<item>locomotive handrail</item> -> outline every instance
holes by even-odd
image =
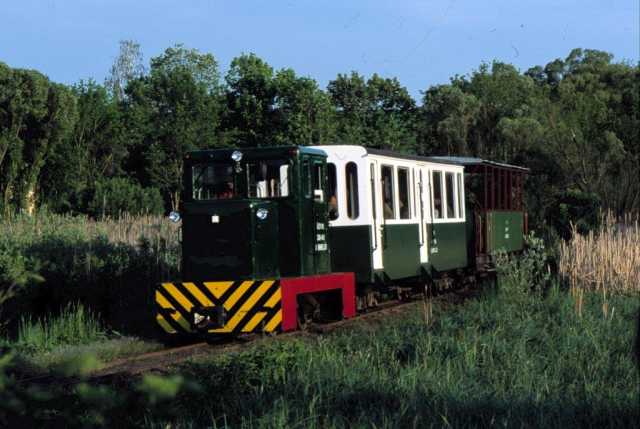
[[[424,215],[423,189],[423,185],[421,179],[418,184],[419,184],[420,192],[420,239],[419,244],[421,248],[424,245],[425,241],[424,237],[425,229],[426,229],[423,221]]]

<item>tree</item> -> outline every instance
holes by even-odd
[[[276,73],[273,82],[275,93],[273,124],[274,130],[273,143],[280,145],[290,144],[299,145],[317,145],[333,143],[333,110],[328,96],[320,90],[315,80],[307,77],[298,77],[292,69],[282,69]]]
[[[49,208],[59,211],[73,211],[79,203],[80,194],[85,190],[95,187],[95,183],[103,178],[124,175],[124,162],[128,154],[128,146],[123,136],[123,128],[120,111],[117,102],[109,96],[105,87],[90,80],[80,82],[71,88],[77,100],[78,116],[68,140],[49,157],[42,179],[42,190]]]
[[[242,55],[233,59],[225,79],[228,87],[226,94],[226,113],[224,121],[224,127],[231,145],[243,147],[253,147],[266,146],[272,144],[276,89],[273,79],[273,69],[264,61],[252,53]]]
[[[143,57],[139,43],[132,40],[121,40],[119,44],[119,53],[114,62],[110,70],[110,74],[105,81],[105,85],[112,95],[118,101],[122,100],[126,97],[125,89],[128,83],[132,80],[143,75],[145,71],[143,63]]]
[[[367,145],[365,132],[366,128],[367,104],[367,88],[365,79],[356,72],[351,72],[350,76],[338,74],[337,78],[329,83],[327,89],[330,96],[336,112],[337,142],[342,144]]]
[[[177,44],[174,46],[166,49],[162,55],[151,59],[151,69],[153,73],[159,73],[168,74],[176,70],[187,70],[191,75],[195,82],[204,86],[209,94],[217,94],[221,90],[220,79],[217,62],[212,54],[202,53],[195,49],[188,49],[182,44]]]
[[[366,81],[357,72],[352,72],[350,76],[339,74],[337,78],[329,83],[328,90],[336,110],[337,120],[337,135],[338,141],[348,144],[359,144],[367,146],[387,149],[415,151],[415,134],[414,125],[415,103],[406,90],[397,79],[382,78],[376,74]]]
[[[62,85],[52,83],[43,75],[34,71],[8,68],[2,63],[0,69],[0,134],[0,192],[2,196],[2,206],[5,212],[15,209],[32,212],[36,203],[39,182],[42,170],[47,160],[67,137],[72,128],[76,118],[76,109],[75,98],[69,89]]]
[[[421,125],[419,153],[427,155],[466,155],[472,152],[469,139],[471,132],[477,121],[480,104],[474,95],[464,93],[458,86],[440,85],[427,90],[424,94],[421,110],[422,125]]]
[[[127,127],[127,137],[133,144],[128,169],[140,171],[137,176],[143,185],[159,188],[172,210],[178,209],[182,187],[182,166],[184,157],[188,151],[216,146],[219,108],[219,101],[216,95],[210,92],[211,86],[202,81],[201,64],[215,64],[209,54],[198,55],[181,47],[180,49],[168,49],[160,56],[151,60],[152,65],[149,76],[141,77],[131,82],[127,89],[128,100],[125,104],[125,123]],[[184,52],[190,52],[185,57]]]

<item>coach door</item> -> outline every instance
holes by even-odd
[[[417,192],[416,199],[418,202],[418,216],[420,223],[419,233],[420,235],[420,263],[424,264],[428,263],[428,248],[429,244],[428,235],[428,229],[427,224],[430,223],[430,191],[428,170],[420,166],[415,171],[415,177],[417,185]]]
[[[372,208],[372,257],[374,270],[379,270],[383,269],[383,258],[382,254],[383,250],[382,242],[383,238],[382,236],[384,219],[383,218],[382,209],[383,209],[380,198],[378,197],[381,193],[381,183],[379,175],[379,171],[378,162],[374,160],[369,164],[370,186],[371,193],[369,197],[371,201],[370,203]]]

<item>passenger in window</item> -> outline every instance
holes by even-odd
[[[234,189],[233,182],[226,182],[221,183],[216,194],[216,198],[219,199],[226,199],[233,198],[234,194]]]
[[[434,217],[437,218],[441,218],[440,208],[442,203],[440,199],[439,198],[435,198],[434,201]]]
[[[339,214],[338,210],[337,199],[335,195],[332,195],[329,199],[329,219],[331,220],[335,220],[338,218]]]
[[[404,201],[401,199],[400,198],[399,205],[400,217],[401,219],[405,219],[410,217],[409,215],[408,208],[409,207],[405,206]]]
[[[385,200],[383,209],[384,211],[384,218],[387,219],[391,219],[395,216],[394,215],[393,209],[387,200],[386,202]]]

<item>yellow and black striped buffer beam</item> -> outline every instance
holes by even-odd
[[[272,332],[279,329],[282,321],[281,298],[281,289],[279,280],[246,280],[238,281],[163,283],[157,286],[155,292],[156,321],[164,331],[171,334],[197,332],[193,325],[195,312],[202,308],[224,308],[224,323],[222,327],[209,329],[205,331],[214,334],[235,334],[257,332]]]

